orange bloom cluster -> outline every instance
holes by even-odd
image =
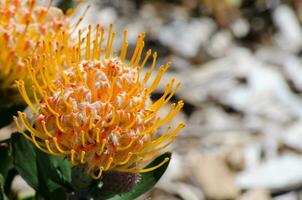
[[[36,0],[0,0],[0,50],[1,48],[0,57],[0,91],[2,92],[3,96],[9,98],[6,102],[18,102],[23,99],[20,98],[15,86],[14,81],[20,79],[27,81],[27,70],[25,66],[24,59],[35,54],[38,46],[42,40],[53,40],[57,33],[62,30],[68,28],[68,18],[63,14],[61,10],[50,6],[46,7],[37,6]]]
[[[97,179],[101,177],[103,171],[111,170],[125,172],[141,173],[153,170],[165,163],[167,159],[157,166],[143,170],[143,165],[157,156],[159,152],[173,142],[180,130],[184,127],[184,123],[180,123],[174,130],[170,125],[159,137],[156,130],[171,120],[180,110],[184,106],[182,101],[171,104],[170,110],[166,116],[161,118],[158,115],[159,110],[172,98],[180,84],[174,78],[167,84],[164,94],[155,102],[151,101],[150,96],[159,83],[166,70],[170,67],[170,63],[159,67],[157,75],[150,81],[152,73],[156,68],[157,53],[148,49],[143,57],[144,41],[144,34],[139,35],[135,49],[129,61],[126,62],[128,44],[127,39],[127,31],[124,32],[124,39],[119,55],[116,51],[112,51],[113,44],[116,34],[112,29],[111,24],[107,35],[103,27],[97,25],[93,34],[91,25],[87,30],[79,31],[78,43],[71,47],[67,46],[68,34],[61,34],[62,42],[54,49],[52,43],[44,44],[40,50],[41,54],[35,60],[27,59],[25,65],[29,72],[33,84],[31,90],[33,91],[35,102],[31,101],[27,94],[25,85],[23,81],[18,81],[17,85],[23,98],[32,109],[35,114],[33,120],[29,119],[25,113],[19,112],[19,118],[13,117],[21,133],[41,150],[50,154],[68,157],[74,165],[82,164],[86,167],[91,176]],[[141,73],[149,58],[152,58],[151,65],[146,73]],[[41,80],[37,80],[35,74],[41,74]],[[23,126],[28,130],[29,134],[23,131]],[[59,74],[55,79],[53,74]]]

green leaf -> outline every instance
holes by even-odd
[[[58,200],[65,200],[67,199],[67,195],[65,190],[63,189],[65,188],[60,187],[62,188],[59,188],[51,192],[49,198],[51,200],[55,199]]]
[[[4,183],[4,178],[0,173],[0,191],[2,191]]]
[[[36,162],[36,154],[33,145],[29,142],[20,134],[13,134],[11,138],[13,162],[15,167],[19,173],[26,181],[30,186],[36,190],[38,189],[39,182],[38,177],[38,172]]]
[[[99,181],[97,180],[92,179],[90,175],[88,173],[84,166],[78,165],[73,167],[72,168],[72,179],[71,183],[75,191],[82,194],[83,193],[91,193],[91,189],[93,189],[97,187]]]
[[[12,159],[10,154],[10,150],[9,146],[6,146],[6,144],[1,146],[1,143],[0,146],[0,158],[1,162],[0,169],[0,174],[4,175],[2,176],[6,176],[6,175],[8,171],[11,166]]]
[[[37,157],[36,163],[38,171],[38,179],[39,183],[38,188],[38,192],[46,199],[51,199],[50,197],[52,192],[60,188],[60,186],[50,179],[50,174],[53,174],[55,169],[52,167],[48,157],[47,156],[47,155],[40,153],[39,150],[36,149],[36,153]]]
[[[14,134],[12,138],[12,144],[13,160],[15,167],[20,174],[26,181],[26,182],[38,192],[38,196],[42,196],[46,199],[51,199],[54,197],[59,200],[61,195],[63,200],[65,196],[65,189],[71,190],[72,188],[70,183],[71,179],[71,170],[70,163],[62,158],[48,155],[38,150],[35,146],[25,139],[22,135],[18,134]],[[61,194],[57,196],[56,193]]]
[[[16,169],[12,168],[11,168],[5,176],[4,189],[5,194],[9,195],[8,196],[12,194],[12,190],[11,192],[12,187],[12,183],[17,174],[17,173]]]
[[[61,185],[68,189],[72,189],[72,187],[70,183],[71,181],[71,166],[70,162],[61,157],[51,156],[40,151],[41,150],[36,149],[37,159],[37,164],[40,164],[41,168],[40,170],[45,172],[46,179],[48,179],[59,185]],[[53,188],[56,189],[58,188]]]
[[[72,166],[70,162],[66,159],[62,157],[53,156],[49,156],[50,160],[50,161],[53,165],[53,166],[57,168],[59,175],[63,175],[63,176],[66,180],[66,181],[70,182],[71,180],[71,168]]]
[[[7,140],[4,144],[3,140],[1,144],[0,142],[0,175],[2,175],[4,179],[3,186],[2,185],[5,194],[10,195],[11,193],[11,188],[12,182],[16,175],[17,171],[13,168],[11,151],[10,140]]]
[[[136,185],[132,191],[124,194],[120,196],[118,195],[115,196],[111,198],[108,199],[111,200],[132,200],[147,192],[149,190],[155,185],[162,176],[166,170],[169,164],[169,162],[171,158],[171,152],[167,152],[159,156],[146,167],[147,168],[155,166],[161,163],[164,159],[169,158],[169,161],[164,164],[160,167],[155,170],[146,173],[142,173],[140,182]]]
[[[8,199],[4,192],[4,187],[3,189],[4,185],[4,178],[0,173],[0,200],[8,200]]]

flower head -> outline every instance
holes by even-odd
[[[108,170],[134,173],[150,171],[164,164],[167,160],[154,168],[142,169],[144,164],[157,156],[159,152],[173,142],[179,130],[183,128],[185,124],[181,123],[175,128],[169,127],[159,136],[156,130],[171,120],[180,110],[183,106],[183,102],[173,103],[167,115],[162,118],[158,117],[158,112],[173,96],[180,84],[173,79],[166,85],[166,89],[161,98],[154,102],[151,101],[150,96],[159,83],[166,70],[170,67],[170,63],[160,67],[156,76],[151,80],[151,75],[156,67],[157,54],[148,50],[143,56],[144,40],[144,34],[140,34],[132,56],[129,62],[125,62],[127,55],[127,31],[124,32],[124,38],[120,53],[112,52],[113,43],[116,33],[112,31],[111,24],[107,35],[104,28],[98,25],[95,29],[94,38],[92,38],[92,27],[88,26],[86,36],[82,37],[84,31],[79,31],[78,43],[71,48],[64,46],[64,42],[55,50],[44,46],[42,50],[43,54],[35,61],[27,59],[26,66],[32,72],[31,77],[33,84],[33,89],[36,102],[31,102],[27,96],[23,81],[16,82],[20,92],[35,114],[33,121],[28,120],[24,113],[19,112],[19,118],[14,118],[20,132],[40,149],[45,152],[56,155],[60,155],[68,157],[74,165],[83,164],[94,178],[101,177],[102,172]],[[52,80],[46,68],[57,69],[59,76]],[[142,70],[151,56],[151,66],[143,76]],[[39,82],[34,75],[36,70],[40,71],[43,80]],[[20,121],[30,133],[26,134],[22,130]]]
[[[50,6],[46,7],[36,5],[36,0],[0,0],[0,50],[1,48],[0,57],[0,91],[6,99],[2,99],[4,103],[11,102],[19,102],[21,100],[14,84],[14,80],[22,79],[27,83],[27,70],[25,67],[24,59],[33,54],[42,40],[52,40],[56,33],[68,28],[68,20],[67,16],[63,15],[62,11],[56,8]]]

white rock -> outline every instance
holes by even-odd
[[[11,134],[17,132],[18,130],[15,124],[16,123],[12,123],[0,129],[0,141],[3,141],[9,139],[11,136]]]
[[[251,189],[260,188],[267,189],[271,191],[277,191],[292,188],[302,184],[302,170],[301,172],[302,164],[302,157],[300,156],[289,155],[285,155],[280,157],[269,160],[252,169],[249,169],[238,174],[236,180],[236,184],[239,188],[244,189]]]
[[[168,46],[173,50],[187,57],[193,57],[198,53],[199,49],[202,45],[206,45],[209,40],[209,38],[212,34],[216,27],[213,21],[207,18],[204,18],[199,20],[195,19],[190,21],[185,20],[181,20],[175,21],[168,25],[162,28],[162,29],[159,33],[158,37],[160,41],[164,44]]]
[[[150,194],[145,194],[141,196],[143,197],[140,197],[136,200],[150,200],[148,199],[157,200],[177,200],[179,199],[172,194],[160,189],[158,189],[156,188],[151,190]]]
[[[241,129],[243,128],[241,123],[240,122],[240,117],[230,115],[223,111],[223,110],[213,106],[208,106],[203,109],[197,110],[191,114],[190,119],[190,125],[203,125],[206,130],[209,131],[219,131],[232,130]]]
[[[288,146],[297,150],[302,151],[302,121],[300,120],[299,120],[284,131],[284,134],[282,134],[283,138],[282,142]]]
[[[17,175],[14,179],[12,183],[12,190],[13,190],[16,195],[17,193],[18,199],[23,199],[34,196],[36,192],[35,191],[34,189],[30,187],[20,175]]]
[[[302,64],[301,59],[297,56],[286,51],[274,48],[259,48],[256,53],[256,57],[262,60],[263,61],[268,62],[277,66],[280,66],[281,70],[283,71],[285,76],[293,82],[294,86],[301,90],[302,90],[302,80],[300,74],[302,74]]]
[[[255,189],[257,190],[251,190],[246,192],[239,198],[237,199],[240,200],[270,200],[271,198],[269,192],[265,190],[259,189]]]
[[[172,167],[168,167],[162,178],[160,180],[157,185],[159,188],[163,188],[163,189],[169,184],[180,178],[183,174],[183,169],[184,167],[182,162],[183,158],[177,153],[175,152],[174,151],[170,161],[170,164],[168,164]]]
[[[246,146],[244,151],[245,165],[246,169],[250,169],[256,167],[258,165],[259,165],[261,158],[261,145],[258,141],[257,143],[251,143]]]
[[[241,38],[247,35],[250,29],[250,27],[249,23],[246,19],[242,18],[237,19],[232,25],[231,23],[231,27],[232,31],[237,38]]]
[[[83,29],[87,28],[88,24],[95,26],[95,25],[101,23],[107,30],[107,25],[111,24],[109,23],[114,23],[117,19],[117,15],[116,10],[110,7],[106,7],[101,10],[99,8],[96,4],[98,2],[95,0],[91,1],[84,1],[78,6],[77,10],[72,16],[70,20],[72,25],[73,24],[78,21],[79,18],[82,17],[88,5],[90,5],[88,12],[85,15],[78,27],[78,29]],[[77,31],[74,32],[77,34]]]
[[[220,57],[226,55],[226,54],[228,50],[232,45],[232,35],[229,30],[225,30],[217,32],[213,37],[212,37],[210,45],[208,47],[208,53],[214,57]]]
[[[202,155],[204,156],[197,157],[195,163],[192,163],[192,172],[194,173],[193,177],[195,177],[197,182],[202,189],[206,197],[210,199],[234,199],[239,195],[239,191],[237,187],[235,187],[234,180],[234,175],[228,168],[225,164],[223,160],[218,157],[210,155]]]
[[[272,199],[275,200],[299,200],[297,193],[293,192],[288,192],[290,193],[283,194],[278,196]]]
[[[279,32],[276,36],[276,41],[279,46],[284,49],[293,52],[297,52],[301,49],[302,45],[302,30],[298,19],[297,18],[293,9],[286,5],[281,5],[276,8],[273,13],[273,18],[274,22],[277,26],[279,28]]]
[[[286,112],[290,111],[296,115],[302,116],[302,102],[299,97],[291,92],[282,74],[273,68],[273,66],[260,62],[250,54],[242,53],[239,48],[233,55],[238,64],[234,67],[238,74],[241,74],[248,79],[248,87],[241,87],[233,88],[232,92],[228,93],[226,100],[232,105],[241,110],[243,109],[249,112],[261,114],[274,120],[279,120],[284,122],[288,120],[288,117],[284,115]]]
[[[230,146],[237,145],[246,144],[252,141],[253,137],[252,137],[250,132],[246,131],[226,130],[225,131],[215,132],[209,132],[206,136],[202,138],[201,143],[203,146],[204,147],[215,147],[222,146],[222,147],[226,146]]]
[[[172,194],[175,194],[181,197],[181,199],[186,200],[201,200],[205,199],[204,195],[200,189],[185,183],[179,182],[176,182],[168,184],[163,188],[162,189],[167,191]]]
[[[186,59],[182,58],[178,56],[173,55],[169,57],[166,59],[172,62],[172,64],[173,70],[177,70],[179,72],[185,72],[189,70],[193,70],[195,68],[193,68],[191,63]]]
[[[235,146],[231,146],[227,151],[226,149],[225,156],[225,161],[227,165],[231,170],[236,171],[240,171],[244,169],[246,164],[245,161],[244,146],[242,145],[233,145]]]
[[[199,70],[195,69],[183,74],[184,79],[182,81],[182,86],[179,90],[179,93],[184,100],[189,102],[199,107],[202,102],[205,101],[210,92],[217,94],[221,94],[221,91],[228,91],[234,85],[231,80],[232,76],[232,68],[237,64],[231,56],[228,57],[209,62],[201,66],[200,66]]]
[[[291,91],[282,73],[275,68],[277,67],[260,61],[247,50],[243,48],[233,48],[225,58],[215,60],[204,65],[198,70],[192,70],[190,73],[184,74],[184,83],[179,92],[182,98],[191,103],[198,106],[210,96],[215,98],[223,103],[243,112],[250,118],[254,116],[261,122],[265,118],[277,124],[285,124],[297,117],[302,117],[302,99]],[[238,84],[237,77],[242,77],[247,80],[247,84]]]

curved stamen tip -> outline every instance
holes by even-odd
[[[144,173],[152,171],[157,169],[169,161],[171,159],[168,157],[166,157],[162,162],[155,166],[149,168],[145,168],[138,171],[141,173]]]
[[[182,128],[186,127],[186,124],[183,122],[182,122],[178,125]]]
[[[104,170],[104,167],[102,166],[100,167],[99,167],[98,171],[99,169],[99,171],[97,175],[94,174],[96,173],[92,171],[91,173],[91,177],[94,179],[98,179],[101,178],[102,174]]]

